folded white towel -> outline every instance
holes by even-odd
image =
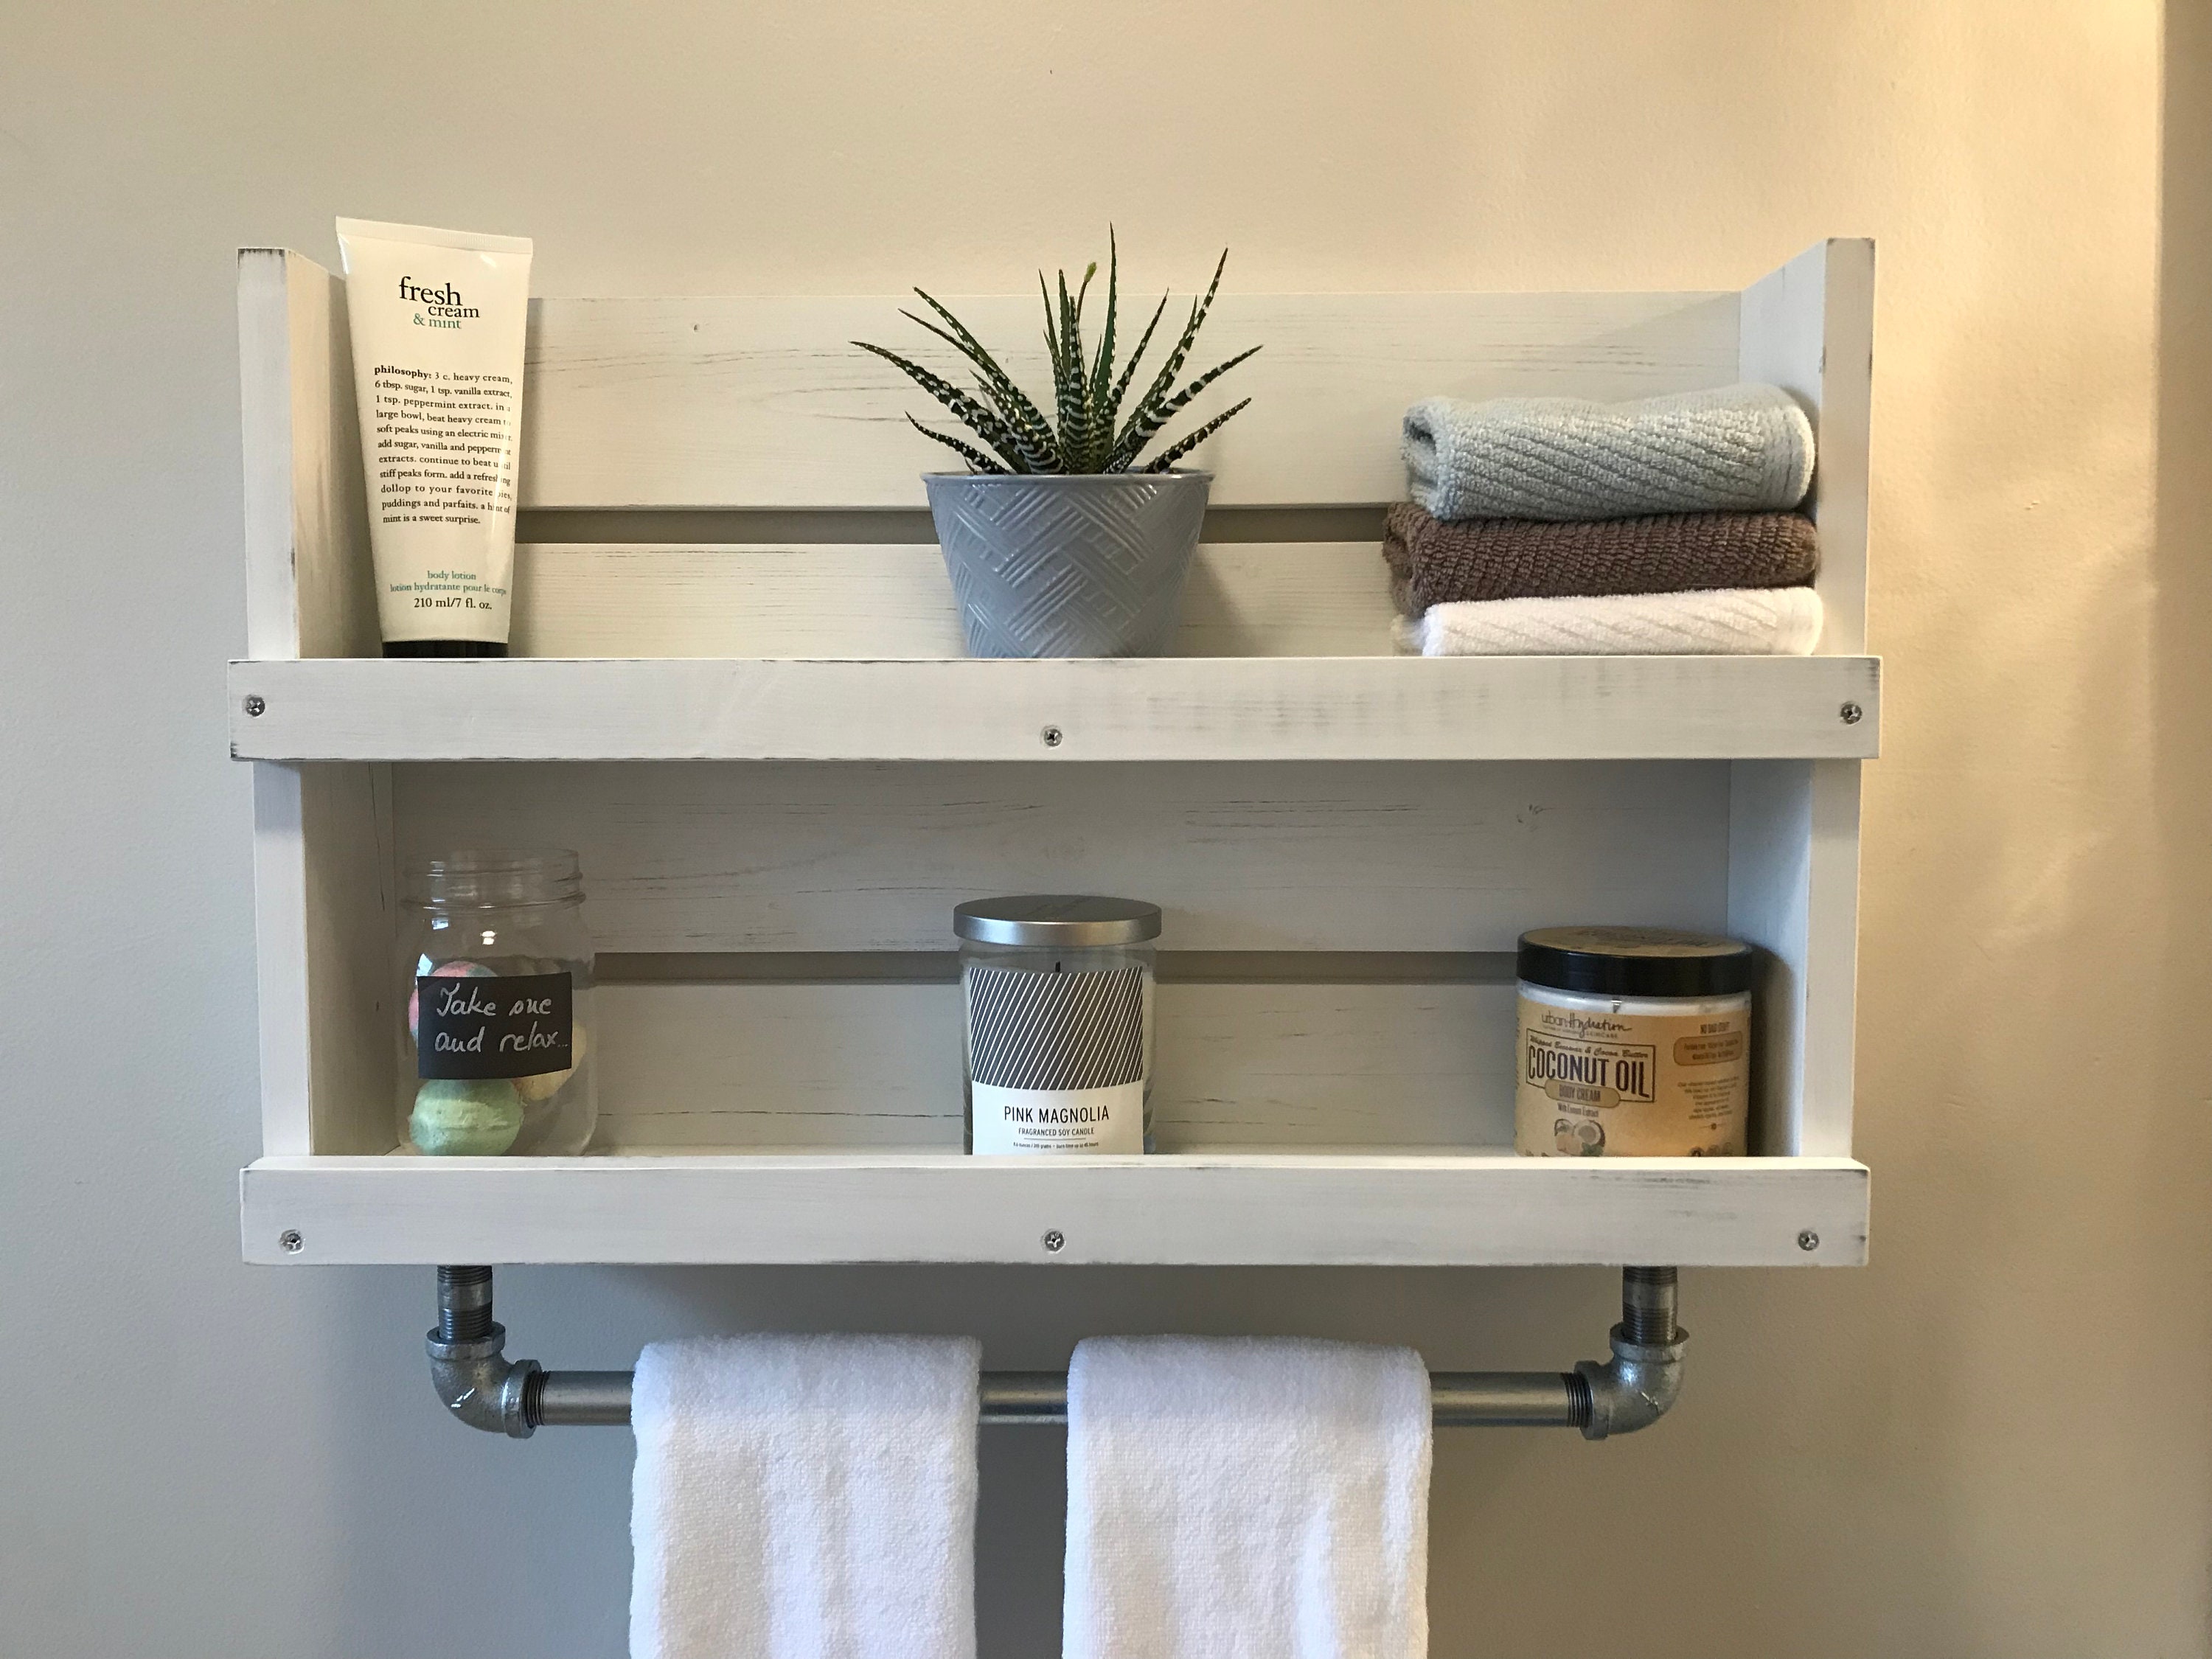
[[[1418,1353],[1311,1340],[1165,1338],[1086,1340],[1077,1347],[1069,1374],[1068,1499],[1063,1659],[1422,1659],[1426,1650],[1427,1515],[1432,1437],[1429,1378]]]
[[[1520,599],[1437,604],[1416,618],[1399,620],[1395,633],[1400,650],[1427,656],[1676,654],[1809,655],[1819,640],[1823,619],[1821,602],[1810,587],[1703,590],[1660,594]]]
[[[631,1413],[638,1445],[633,1496],[632,1659],[974,1659],[974,1535],[977,1488],[976,1437],[980,1345],[969,1338],[749,1335],[652,1344],[639,1356]]]
[[[1478,403],[1436,397],[1414,404],[1404,416],[1401,446],[1415,500],[1436,519],[1508,518],[1574,521],[1674,512],[1787,510],[1798,505],[1810,487],[1814,439],[1808,417],[1788,393],[1770,386],[1741,385],[1615,404],[1561,398],[1503,398]]]

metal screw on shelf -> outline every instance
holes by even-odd
[[[289,1229],[279,1234],[278,1243],[286,1253],[298,1254],[304,1247],[303,1237],[298,1231]]]
[[[1042,729],[1042,739],[1046,747],[1058,747],[1063,740],[1063,732],[1058,726],[1048,725]]]
[[[1863,717],[1863,711],[1858,703],[1848,701],[1840,707],[1839,714],[1843,722],[1848,725],[1858,723]]]
[[[1801,1231],[1797,1236],[1797,1243],[1801,1250],[1809,1252],[1818,1249],[1820,1242],[1819,1233],[1808,1229]]]
[[[258,695],[249,695],[244,699],[243,707],[245,714],[250,717],[258,717],[264,712],[266,705],[263,697]]]
[[[1063,1233],[1058,1230],[1049,1230],[1042,1235],[1042,1242],[1043,1249],[1048,1253],[1056,1253],[1061,1250],[1066,1242]]]

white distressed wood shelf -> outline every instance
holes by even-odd
[[[1503,1155],[1198,1154],[1054,1160],[933,1155],[774,1155],[447,1161],[410,1158],[264,1158],[242,1176],[246,1255],[252,1261],[566,1263],[1035,1262],[1057,1264],[1485,1266],[1657,1262],[1728,1266],[1861,1265],[1866,1259],[1869,1175],[1863,1165],[1842,1158],[1522,1160]]]
[[[1866,758],[1877,752],[1879,662],[1869,657],[1740,657],[1421,659],[1253,657],[1110,660],[393,660],[335,659],[237,662],[231,666],[232,752],[239,758],[281,761],[520,760],[1108,761]]]
[[[264,1153],[241,1176],[244,1253],[269,1262],[1019,1262],[1849,1265],[1866,1259],[1868,1172],[1851,1158],[1860,768],[1879,743],[1879,662],[1863,653],[1872,245],[1823,243],[1739,293],[1224,296],[1208,333],[1221,353],[1265,342],[1236,390],[1256,401],[1194,459],[1216,473],[1215,503],[1170,655],[1144,661],[970,662],[919,503],[933,449],[905,425],[910,388],[845,343],[894,325],[892,300],[545,300],[532,306],[513,658],[498,663],[380,659],[341,282],[299,254],[250,250],[240,266],[249,657],[230,666],[232,752],[252,764]],[[1423,395],[1647,396],[1745,379],[1785,386],[1815,418],[1824,635],[1811,659],[1401,659],[1373,532],[1401,487],[1399,414]],[[460,845],[568,846],[580,854],[597,948],[652,967],[596,989],[600,1149],[582,1159],[436,1160],[398,1155],[398,874],[410,859]],[[1597,921],[1714,928],[1757,943],[1754,1157],[1739,1160],[1516,1160],[1510,1142],[1514,991],[1499,964],[1527,927]],[[957,991],[933,975],[884,972],[893,954],[945,951],[952,904],[998,891],[1125,891],[1163,905],[1164,950],[1212,966],[1158,988],[1155,1158],[1037,1163],[962,1158]],[[992,343],[1031,349],[1030,300],[957,301]]]

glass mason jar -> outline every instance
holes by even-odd
[[[1155,904],[1106,897],[1044,895],[963,902],[954,913],[961,956],[966,1084],[965,1149],[972,1153],[1138,1153],[1151,1151],[1154,962],[1162,914]]]
[[[403,1147],[431,1155],[570,1155],[584,1152],[596,1127],[595,1060],[598,1034],[592,1012],[592,948],[581,916],[583,893],[576,854],[560,850],[454,852],[411,863],[404,872],[399,943],[401,999],[398,1131]]]

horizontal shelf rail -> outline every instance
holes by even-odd
[[[1869,1171],[1848,1158],[1522,1158],[1506,1152],[1221,1150],[1067,1158],[977,1158],[941,1151],[767,1152],[489,1158],[313,1155],[259,1159],[242,1175],[242,1242],[247,1260],[271,1263],[807,1264],[969,1262],[1197,1266],[1610,1266],[1637,1259],[1696,1266],[1858,1266],[1867,1260]]]
[[[1622,1319],[1609,1334],[1613,1357],[1606,1362],[1583,1361],[1565,1372],[1442,1372],[1431,1375],[1431,1409],[1437,1427],[1574,1427],[1592,1441],[1644,1428],[1665,1413],[1679,1394],[1685,1332],[1677,1322],[1678,1273],[1672,1266],[1623,1268]],[[493,1274],[489,1267],[441,1267],[438,1270],[439,1324],[426,1337],[434,1388],[455,1419],[471,1427],[524,1439],[543,1426],[622,1426],[631,1422],[633,1373],[623,1371],[548,1371],[533,1360],[510,1361],[504,1357],[504,1329],[493,1318]],[[983,1372],[979,1383],[979,1420],[986,1425],[1065,1425],[1068,1413],[1067,1376],[1064,1372]]]
[[[594,959],[593,977],[598,985],[820,984],[951,984],[960,979],[960,957],[955,951],[600,951]],[[1516,957],[1514,951],[1191,951],[1169,950],[1158,953],[1155,977],[1161,982],[1197,984],[1510,985],[1516,981]]]
[[[668,659],[399,659],[331,658],[234,662],[229,672],[233,757],[278,761],[520,760],[1109,761],[1871,758],[1879,748],[1879,659],[1841,657],[1505,657],[1502,658],[1255,657],[1039,660]]]

